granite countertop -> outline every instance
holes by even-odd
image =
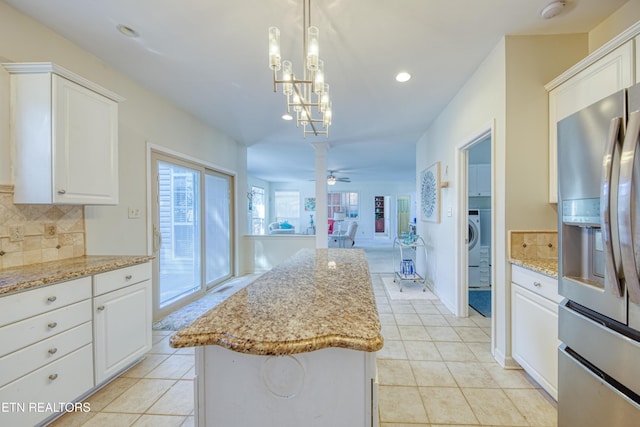
[[[169,343],[175,348],[211,345],[217,345],[242,353],[257,355],[288,355],[313,351],[330,347],[338,347],[373,353],[383,347],[383,338],[367,262],[364,251],[359,249],[304,249],[271,270],[172,336]]]
[[[558,260],[556,259],[533,258],[517,259],[512,258],[508,261],[514,265],[518,265],[522,267],[557,279],[558,275]]]
[[[0,296],[37,287],[108,271],[124,267],[149,261],[153,258],[149,256],[83,256],[61,260],[4,269],[0,269]]]

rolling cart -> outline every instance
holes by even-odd
[[[416,283],[420,283],[423,287],[423,292],[426,291],[426,279],[418,274],[416,270],[416,262],[418,254],[421,251],[424,255],[425,266],[426,264],[426,246],[422,237],[413,235],[411,239],[403,239],[396,237],[394,240],[393,248],[394,282],[399,284],[400,291],[404,290],[401,284],[405,281],[410,281]]]

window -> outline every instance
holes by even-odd
[[[197,219],[196,212],[199,208],[198,203],[198,183],[199,175],[192,173],[187,173],[179,171],[172,175],[173,183],[173,193],[165,193],[169,199],[172,195],[174,200],[170,200],[169,204],[173,209],[173,238],[172,243],[173,257],[176,259],[190,259],[195,255],[194,247],[197,243],[197,237],[193,230],[197,230]],[[160,173],[165,174],[171,174],[172,170],[171,167],[160,167]]]
[[[282,222],[286,221],[297,229],[299,231],[300,209],[300,195],[299,191],[275,191],[275,221]]]
[[[265,234],[265,192],[264,188],[252,186],[251,193],[250,209],[251,213],[251,234]]]
[[[330,192],[327,197],[328,217],[329,219],[333,218],[334,212],[344,212],[347,219],[357,219],[359,215],[359,198],[357,192]]]

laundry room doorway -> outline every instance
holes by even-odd
[[[492,269],[491,249],[492,245],[492,179],[491,180],[493,166],[492,161],[491,135],[487,135],[478,140],[467,148],[467,180],[468,232],[467,236],[468,242],[467,288],[469,309],[474,310],[485,317],[491,317],[492,309]]]

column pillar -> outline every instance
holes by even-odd
[[[316,248],[328,248],[328,229],[327,206],[327,184],[326,180],[327,166],[327,152],[330,144],[323,142],[314,142],[313,145],[315,153],[315,185],[316,207],[315,215],[316,231]]]

